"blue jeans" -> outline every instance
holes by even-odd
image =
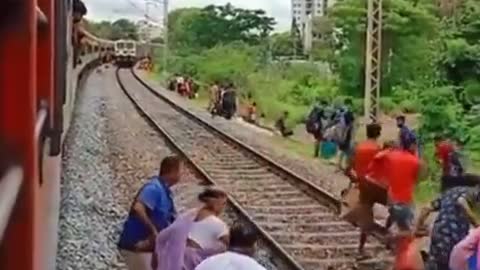
[[[392,223],[397,224],[398,228],[403,231],[409,231],[413,225],[414,215],[412,208],[408,205],[399,203],[393,203],[389,208],[389,212]]]

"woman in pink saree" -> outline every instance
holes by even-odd
[[[152,261],[152,268],[158,270],[192,270],[205,259],[211,256],[225,251],[228,244],[228,227],[218,216],[222,213],[227,201],[226,193],[220,190],[208,188],[198,196],[203,205],[201,207],[190,210],[178,217],[176,221],[164,230],[160,232],[156,239],[155,250]]]

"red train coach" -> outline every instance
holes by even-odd
[[[70,121],[78,79],[94,66],[98,57],[95,52],[86,54],[77,63],[78,49],[72,46],[72,2],[68,0],[0,0],[0,32],[2,39],[0,46],[0,270],[30,270],[51,268],[55,261],[60,185],[60,170],[62,141]]]

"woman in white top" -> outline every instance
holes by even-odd
[[[224,210],[227,200],[227,196],[225,192],[217,189],[209,188],[202,192],[198,197],[203,206],[189,211],[181,216],[171,225],[159,234],[156,241],[155,256],[153,256],[153,268],[159,270],[192,270],[203,260],[215,254],[225,251],[228,244],[229,237],[228,226],[218,217]]]
[[[229,235],[229,230],[227,224],[218,217],[224,210],[227,200],[227,196],[224,191],[216,189],[207,189],[198,196],[199,201],[203,203],[203,207],[198,212],[188,236],[187,245],[204,249],[207,249],[218,245],[219,240],[225,247],[228,245]]]

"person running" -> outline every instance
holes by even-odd
[[[192,270],[205,259],[211,256],[222,252],[226,250],[229,239],[229,233],[227,224],[219,218],[225,207],[227,199],[227,195],[224,191],[212,188],[208,188],[197,197],[202,204],[201,207],[193,209],[180,216],[173,224],[159,234],[156,240],[155,253],[152,262],[153,269],[162,270]]]
[[[139,191],[133,202],[127,219],[123,227],[118,245],[121,253],[125,259],[127,266],[129,270],[150,270],[154,241],[157,235],[174,221],[176,213],[172,195],[171,187],[177,184],[180,180],[182,163],[179,157],[171,156],[162,160],[159,175],[151,178],[143,186]]]
[[[367,172],[365,176],[365,180],[372,185],[376,186],[376,192],[372,195],[372,199],[374,203],[378,203],[383,205],[387,205],[388,201],[388,191],[389,187],[387,177],[386,159],[389,153],[391,153],[397,146],[394,141],[388,141],[384,143],[382,151],[376,154],[374,158],[368,167]],[[388,231],[392,225],[392,221],[389,216],[386,221],[385,227]]]
[[[289,116],[289,112],[287,111],[285,111],[277,121],[276,120],[275,126],[282,136],[286,138],[291,136],[293,135],[293,131],[287,128],[286,122]]]
[[[228,250],[225,252],[211,257],[205,260],[194,269],[197,270],[267,270],[252,258],[255,252],[255,248],[258,236],[255,232],[248,230],[240,226],[235,226],[230,231],[230,238]]]
[[[373,228],[374,222],[373,211],[373,207],[376,201],[375,199],[378,193],[382,191],[380,187],[369,182],[365,178],[367,174],[370,163],[374,160],[375,156],[381,151],[381,147],[377,141],[381,134],[381,126],[377,124],[370,124],[366,126],[367,140],[359,143],[355,147],[351,160],[349,160],[346,171],[347,176],[351,179],[351,183],[356,183],[359,188],[359,204],[353,209],[351,213],[358,213],[358,216],[353,219],[357,219],[355,223],[360,226],[361,232],[360,236],[359,249],[358,249],[360,256],[364,256],[364,248],[367,238],[369,230]]]
[[[417,148],[416,141],[414,138],[409,138],[405,141],[401,142],[402,147],[392,150],[385,158],[386,178],[389,186],[388,195],[390,203],[389,212],[391,218],[392,224],[396,224],[399,230],[399,238],[400,240],[402,235],[412,235],[412,223],[414,216],[412,207],[413,205],[413,195],[415,186],[423,171],[421,162],[419,158],[415,153]]]
[[[427,263],[426,270],[448,270],[451,253],[455,245],[467,236],[471,225],[476,228],[480,225],[480,221],[474,213],[474,209],[478,209],[480,205],[480,187],[455,187],[445,192],[438,198],[431,202],[430,206],[423,209],[418,220],[417,228],[423,227],[426,220],[432,212],[439,212],[435,220],[431,234],[429,256]]]
[[[378,153],[375,156],[371,163],[369,164],[365,178],[366,180],[379,186],[384,189],[384,194],[380,197],[384,198],[377,202],[385,205],[387,204],[387,200],[388,182],[386,177],[387,173],[387,169],[385,164],[387,155],[395,149],[397,148],[397,144],[393,141],[386,141],[383,145],[382,150]]]
[[[307,119],[306,125],[306,129],[308,133],[312,134],[315,140],[314,149],[314,156],[316,159],[319,155],[320,146],[323,139],[323,122],[326,118],[325,114],[325,110],[328,104],[325,100],[321,100],[318,104],[314,106]]]
[[[351,99],[346,99],[343,106],[337,114],[338,116],[338,122],[337,124],[339,128],[341,134],[340,138],[337,138],[337,141],[340,152],[340,158],[339,156],[338,166],[339,170],[343,170],[343,159],[349,160],[352,148],[353,132],[355,118],[352,109],[353,103]]]

